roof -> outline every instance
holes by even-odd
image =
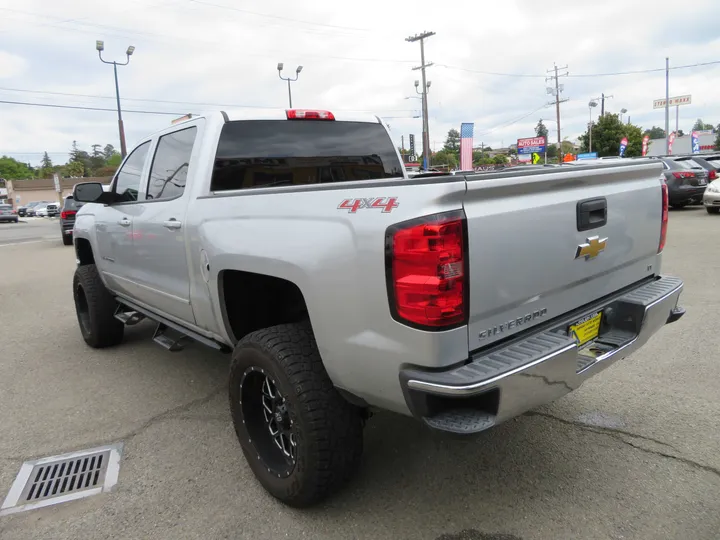
[[[14,192],[23,191],[54,190],[54,180],[51,178],[45,178],[39,179],[14,180],[12,181],[12,189]],[[77,184],[83,182],[99,182],[105,184],[109,184],[113,177],[80,177],[78,178],[61,178],[61,187],[64,189],[71,189]]]

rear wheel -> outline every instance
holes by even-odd
[[[685,207],[687,203],[680,203],[678,204],[671,204],[670,206],[674,209],[681,209]]]
[[[308,506],[326,497],[342,486],[357,468],[362,451],[362,423],[361,410],[347,402],[334,387],[323,365],[309,323],[296,323],[276,326],[251,333],[239,342],[234,351],[230,369],[229,396],[234,426],[245,457],[258,480],[269,493],[288,505],[299,507]]]
[[[117,302],[104,285],[96,267],[93,263],[92,265],[79,266],[76,270],[73,281],[73,293],[78,321],[83,338],[87,344],[94,348],[102,348],[116,345],[121,342],[124,332],[124,324],[113,316],[117,307]]]
[[[706,211],[710,214],[716,214],[720,213],[720,207],[706,207]]]
[[[67,246],[73,245],[73,240],[72,235],[67,235],[63,234],[62,236],[62,240],[64,245]]]

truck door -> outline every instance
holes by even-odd
[[[187,180],[193,172],[192,156],[196,140],[201,140],[198,133],[203,124],[201,119],[193,123],[185,123],[176,130],[160,136],[157,142],[151,164],[145,199],[138,204],[139,211],[134,223],[134,262],[138,300],[164,315],[190,323],[195,324],[190,298],[190,283],[186,237],[185,217],[190,194],[185,189]]]

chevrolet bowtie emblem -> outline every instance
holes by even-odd
[[[588,237],[586,243],[580,244],[577,248],[575,259],[584,258],[587,260],[593,259],[598,256],[601,252],[605,250],[608,238],[600,239],[598,235],[593,237]]]

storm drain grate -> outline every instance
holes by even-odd
[[[0,510],[0,515],[38,508],[98,494],[104,491],[109,491],[117,482],[122,444],[118,444],[74,453],[50,457],[24,463]]]

